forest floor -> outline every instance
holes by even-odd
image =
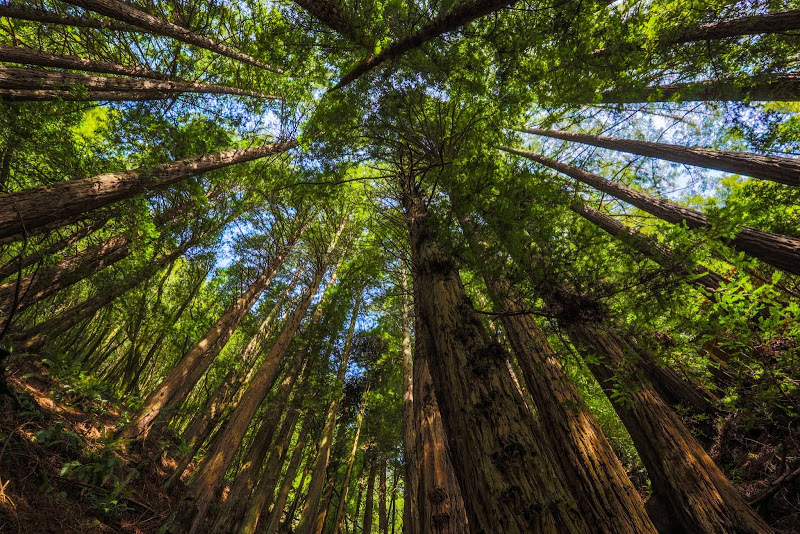
[[[128,533],[143,534],[155,532],[176,504],[182,483],[169,494],[162,488],[177,464],[169,455],[146,457],[124,450],[112,437],[123,414],[123,407],[110,402],[96,391],[90,380],[62,381],[52,377],[41,363],[23,359],[8,376],[7,381],[20,403],[16,406],[7,395],[0,396],[0,527],[1,533]]]
[[[15,361],[6,381],[18,400],[16,406],[8,395],[0,395],[0,533],[110,533],[143,534],[155,533],[177,504],[186,486],[181,481],[168,492],[163,486],[178,465],[175,456],[180,452],[177,442],[154,442],[150,448],[161,452],[142,454],[128,450],[113,440],[113,433],[126,419],[126,406],[111,401],[101,391],[101,380],[80,374],[62,380],[55,377],[43,363],[29,359]],[[800,425],[792,418],[762,418],[760,424],[753,424],[754,409],[744,423],[732,415],[718,424],[715,438],[709,448],[711,455],[778,533],[800,533]],[[672,515],[666,510],[652,509],[659,504],[651,502],[648,507],[653,517]],[[640,491],[645,494],[646,477],[631,477],[641,484]]]

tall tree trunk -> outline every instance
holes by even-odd
[[[582,170],[530,152],[508,148],[501,149],[522,156],[552,168],[576,179],[600,191],[604,192],[631,204],[668,222],[675,224],[685,224],[691,228],[709,228],[711,224],[707,216],[673,202],[650,195]],[[773,234],[745,226],[740,226],[734,238],[725,242],[730,245],[777,268],[792,274],[800,274],[800,239],[778,234]]]
[[[374,70],[384,63],[398,58],[406,53],[439,36],[457,29],[481,17],[485,16],[517,2],[519,0],[468,0],[457,5],[448,13],[441,15],[416,32],[390,44],[376,55],[372,55],[358,64],[341,78],[334,88],[334,90],[345,87],[360,77]]]
[[[168,37],[209,50],[218,54],[264,69],[278,73],[284,72],[280,69],[266,64],[242,52],[229,47],[204,36],[135,8],[119,0],[65,0],[67,3],[78,6],[108,17],[146,30],[152,33]]]
[[[76,16],[59,13],[55,13],[28,7],[5,5],[0,5],[0,17],[5,17],[14,19],[25,20],[47,24],[66,25],[75,27],[79,27],[117,31],[136,32],[143,32],[143,30],[135,26],[114,21],[109,21],[83,16]]]
[[[403,520],[403,534],[412,534],[418,532],[419,517],[417,506],[417,499],[419,483],[418,478],[418,459],[416,453],[416,439],[417,431],[416,426],[414,390],[414,367],[411,337],[411,323],[410,298],[407,273],[402,266],[401,279],[402,294],[401,299],[402,343],[402,362],[403,389],[402,412],[403,436],[403,458],[405,481]],[[439,418],[438,424],[442,425]]]
[[[312,448],[308,455],[301,478],[295,490],[295,494],[292,503],[286,512],[284,521],[281,524],[279,528],[279,532],[290,534],[294,534],[293,524],[297,510],[303,502],[304,498],[302,492],[306,480],[311,472],[312,466],[311,457],[315,456],[315,452]]]
[[[265,534],[275,534],[280,524],[280,520],[300,464],[303,457],[303,452],[310,436],[314,418],[310,413],[307,413],[293,450],[286,472],[269,516],[265,530]],[[245,523],[245,526],[239,534],[251,534],[255,531],[246,530],[252,522],[248,512],[248,519]],[[298,490],[299,495],[304,481],[304,476],[302,476]]]
[[[247,96],[270,99],[279,98],[271,95],[221,85],[110,76],[99,76],[81,73],[65,72],[34,68],[0,66],[0,99],[8,101],[81,100],[122,100],[127,99],[118,96],[129,94],[146,96],[153,93],[156,98],[168,98],[177,93],[223,94]],[[111,93],[104,97],[106,92]]]
[[[22,277],[0,285],[0,316],[8,317],[12,310],[16,313],[23,311],[35,303],[92,275],[106,267],[124,259],[130,253],[128,236],[120,234],[67,258],[52,266],[41,270],[36,270]]]
[[[285,259],[301,236],[301,230],[292,237],[290,242],[271,259],[264,270],[248,288],[222,315],[198,342],[190,349],[150,395],[145,400],[129,424],[117,434],[118,439],[145,440],[149,432],[159,417],[171,408],[178,408],[184,401],[233,334],[263,292],[269,285]]]
[[[553,131],[534,128],[527,128],[522,131],[532,134],[581,143],[603,148],[707,168],[744,175],[793,186],[800,186],[800,159],[728,150],[721,150],[699,147],[694,147],[625,139],[561,131]]]
[[[296,534],[313,534],[317,531],[319,515],[328,464],[330,459],[332,443],[334,438],[337,415],[342,394],[352,341],[362,297],[359,296],[354,309],[343,349],[336,380],[333,389],[333,398],[328,410],[314,467],[305,507],[302,512],[300,521],[296,529]]]
[[[319,266],[313,280],[295,309],[287,320],[243,395],[241,400],[233,411],[221,437],[208,451],[190,484],[188,494],[181,506],[174,521],[170,517],[167,527],[170,531],[176,533],[188,531],[193,534],[201,529],[214,496],[234,458],[237,448],[242,442],[253,418],[273,384],[280,362],[284,357],[314,297],[322,282],[326,268],[324,264]],[[326,253],[326,258],[331,256],[339,236],[344,229],[344,223],[334,237]]]
[[[28,232],[40,226],[51,225],[56,221],[63,221],[64,225],[69,224],[77,214],[84,213],[159,187],[163,187],[199,174],[231,165],[245,162],[284,152],[298,145],[295,139],[252,148],[236,149],[182,159],[153,167],[105,174],[87,178],[70,180],[51,185],[0,195],[0,238]]]
[[[629,365],[624,342],[616,335],[594,324],[562,321],[565,329],[581,351],[587,356],[586,362],[601,384],[630,434],[648,472],[656,497],[666,499],[674,516],[686,532],[702,534],[711,533],[764,533],[772,531],[767,524],[752,510],[683,424],[675,413]],[[623,400],[612,394],[620,381],[626,384],[625,391],[630,393]]]
[[[341,534],[343,527],[346,513],[349,490],[351,480],[360,438],[361,431],[367,404],[366,393],[362,397],[361,407],[358,414],[353,442],[348,459],[344,479],[340,493],[334,524],[333,534]]]
[[[374,498],[374,490],[378,459],[374,450],[369,452],[369,469],[367,479],[366,499],[363,524],[362,529],[362,534],[372,534]]]
[[[489,268],[483,270],[483,276],[496,311],[500,316],[504,329],[521,369],[526,388],[532,399],[543,428],[552,443],[558,444],[559,452],[556,456],[566,477],[566,481],[578,500],[584,513],[593,526],[593,532],[614,533],[656,533],[656,529],[648,517],[641,499],[598,424],[573,382],[563,369],[547,339],[531,316],[525,312],[517,294],[507,281],[497,278]],[[481,266],[492,259],[487,256],[487,246],[480,238],[476,226],[469,217],[461,213],[458,218],[477,263]]]
[[[103,226],[107,221],[107,219],[102,219],[82,226],[63,237],[24,256],[15,258],[9,261],[0,268],[0,280],[3,280],[16,273],[42,260],[48,256],[55,254],[86,237]]]
[[[379,485],[379,489],[378,493],[379,497],[379,526],[378,530],[380,534],[388,534],[388,521],[386,501],[387,495],[387,484],[386,480],[387,460],[385,456],[382,456],[380,462]]]
[[[23,47],[0,45],[0,61],[6,62],[44,67],[51,67],[99,73],[111,74],[159,80],[169,80],[169,75],[147,69],[126,66],[110,62],[94,60],[63,54],[59,54]]]
[[[698,101],[704,102],[723,101],[741,102],[745,101],[788,102],[800,101],[800,75],[793,73],[779,75],[755,76],[743,79],[725,79],[669,84],[645,87],[631,91],[613,89],[602,92],[602,103],[625,103],[668,102],[677,101],[681,102]],[[788,185],[798,185],[796,174],[794,179],[789,178]]]
[[[418,312],[417,345],[419,351],[422,340],[444,426],[451,458],[460,486],[470,490],[463,493],[470,526],[473,531],[516,533],[584,533],[592,530],[563,481],[564,477],[550,451],[537,433],[538,425],[531,412],[526,409],[506,367],[506,354],[500,345],[490,339],[467,298],[455,265],[442,254],[435,242],[436,233],[430,226],[422,194],[412,175],[402,178],[403,204],[410,229],[415,301]]]
[[[668,270],[674,270],[691,280],[694,284],[711,293],[717,292],[724,279],[718,274],[687,260],[675,257],[674,253],[654,239],[622,223],[610,216],[582,202],[575,202],[570,205],[570,209],[583,217],[611,235],[619,239],[658,264]]]
[[[289,398],[300,374],[306,357],[311,355],[305,351],[298,350],[266,411],[262,416],[259,428],[247,452],[226,499],[221,505],[219,513],[211,531],[218,534],[238,532],[248,508],[251,495],[259,480],[266,459],[270,451],[275,432],[289,402]],[[311,364],[307,360],[304,367],[310,372]],[[299,380],[301,387],[308,374],[303,373],[303,380]]]

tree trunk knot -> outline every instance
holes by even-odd
[[[560,291],[555,294],[553,299],[555,302],[550,305],[550,313],[562,324],[571,324],[597,322],[601,321],[606,314],[605,309],[600,300],[584,295],[572,292]]]
[[[443,530],[447,526],[450,521],[450,514],[444,512],[441,513],[433,514],[431,519],[434,527],[437,530]]]
[[[514,464],[519,465],[524,459],[527,450],[519,443],[515,442],[511,442],[503,445],[500,450],[492,454],[492,462],[500,469],[507,469]]]
[[[447,491],[442,487],[440,486],[435,488],[428,493],[428,498],[431,503],[435,505],[439,505],[445,501],[447,497]]]

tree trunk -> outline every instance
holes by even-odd
[[[358,414],[353,442],[348,460],[343,483],[340,493],[339,501],[335,518],[333,534],[341,534],[343,527],[346,513],[349,489],[358,448],[361,431],[367,404],[366,392],[362,398],[361,407]]]
[[[267,525],[265,529],[265,534],[275,534],[280,524],[281,516],[285,506],[301,461],[303,457],[303,452],[311,432],[311,428],[314,418],[310,413],[307,413],[303,425],[293,449],[291,458],[277,496],[274,503],[272,510],[269,515]],[[305,477],[305,472],[297,491],[299,497]],[[239,534],[252,534],[248,531],[243,529]],[[248,521],[245,525],[249,525]]]
[[[570,205],[570,209],[583,217],[611,235],[618,238],[645,256],[651,259],[667,270],[674,270],[701,288],[711,293],[717,292],[724,279],[718,274],[687,260],[675,257],[671,251],[654,239],[618,221],[612,217],[582,202],[577,202]]]
[[[406,53],[439,36],[457,29],[481,17],[485,16],[517,2],[519,0],[468,0],[457,5],[448,13],[441,15],[416,32],[390,44],[376,55],[372,55],[358,64],[350,71],[341,78],[334,88],[335,90],[345,87],[360,77],[374,70],[384,63],[398,58]]]
[[[102,219],[82,226],[75,231],[25,256],[12,259],[0,268],[0,280],[3,280],[16,273],[42,260],[48,256],[55,254],[86,237],[103,226],[107,221],[107,219]]]
[[[378,459],[373,451],[370,455],[369,464],[369,471],[367,477],[366,502],[365,505],[363,525],[362,530],[362,534],[372,534],[372,533],[374,498],[374,490]]]
[[[143,99],[159,99],[168,98],[178,93],[222,94],[246,96],[270,99],[277,99],[277,97],[257,92],[220,85],[111,76],[97,76],[89,74],[55,71],[46,69],[0,66],[0,99],[8,101],[85,100],[125,100],[124,95],[140,95],[144,97],[154,94],[154,98],[140,98]],[[137,96],[131,100],[141,100]],[[78,58],[74,59],[81,61],[89,61]]]
[[[280,362],[284,357],[314,297],[322,282],[325,270],[324,266],[320,266],[313,280],[295,309],[285,323],[274,343],[259,367],[237,406],[232,413],[221,438],[209,449],[190,484],[188,494],[176,520],[169,525],[170,531],[176,533],[188,531],[193,534],[201,529],[210,505],[228,470],[253,418],[273,384]],[[331,254],[339,234],[337,233],[326,255]]]
[[[147,397],[129,424],[117,435],[117,439],[144,440],[159,417],[171,408],[178,408],[184,401],[233,334],[263,292],[269,285],[285,259],[302,235],[298,232],[275,257],[271,258],[266,268],[239,298],[232,304],[206,333],[185,355],[154,391]]]
[[[402,412],[403,436],[403,458],[405,481],[403,520],[403,534],[413,534],[418,532],[419,517],[416,503],[417,499],[419,483],[418,478],[418,459],[416,453],[416,438],[414,386],[414,368],[410,326],[411,322],[410,301],[407,275],[404,266],[401,275],[401,285],[402,289],[401,304],[402,338],[402,362],[403,389]],[[439,417],[438,424],[442,425]]]
[[[502,150],[522,156],[552,168],[576,179],[602,192],[609,194],[673,224],[685,224],[690,228],[709,228],[711,224],[707,216],[673,202],[650,195],[582,170],[530,152],[503,147]],[[740,226],[734,238],[725,242],[730,245],[779,269],[792,274],[800,274],[800,239],[778,234],[773,234],[745,226]]]
[[[586,144],[593,146],[707,168],[753,177],[793,186],[800,186],[800,159],[728,150],[721,150],[699,147],[694,147],[608,137],[561,131],[552,131],[535,128],[525,128],[527,133]]]
[[[596,533],[657,533],[639,496],[597,422],[572,381],[563,369],[547,339],[531,316],[525,313],[518,296],[507,281],[498,279],[486,269],[483,274],[495,311],[500,314],[504,329],[521,369],[526,388],[532,399],[543,428],[552,443],[557,444],[560,452],[556,456],[565,475],[567,483],[577,498],[583,512]],[[481,243],[474,224],[466,215],[460,215],[459,220],[478,264],[482,265],[491,259],[486,257],[486,246]]]
[[[342,394],[352,341],[361,301],[358,297],[351,320],[344,346],[335,384],[333,388],[333,398],[327,413],[317,456],[313,470],[305,507],[302,512],[300,522],[295,530],[296,534],[313,534],[317,532],[320,507],[324,487],[326,480],[326,474],[331,452],[331,448],[334,437],[337,415]]]
[[[81,7],[116,20],[144,29],[151,33],[172,38],[179,41],[197,46],[227,57],[264,69],[278,73],[284,73],[281,69],[268,65],[244,53],[217,42],[207,37],[194,33],[187,29],[139,10],[119,0],[65,0],[67,3]]]
[[[75,16],[19,6],[0,5],[0,17],[4,17],[22,20],[27,20],[47,24],[66,25],[70,26],[117,31],[136,32],[144,32],[141,28],[127,24],[111,21],[102,20],[83,16]]]
[[[759,14],[730,20],[724,20],[700,25],[681,28],[677,30],[667,30],[660,38],[660,42],[679,43],[684,43],[705,40],[763,34],[781,33],[800,29],[800,9],[780,12]]]
[[[656,496],[667,500],[675,517],[687,532],[702,534],[711,533],[762,533],[771,532],[770,528],[747,504],[675,414],[642,378],[626,362],[625,344],[614,334],[592,324],[576,322],[562,324],[570,337],[587,357],[586,362],[600,382],[630,434],[646,468]],[[626,384],[627,398],[621,399],[613,394],[620,380]],[[598,357],[601,363],[593,363]]]
[[[51,224],[55,221],[62,221],[67,225],[78,214],[87,212],[156,188],[163,187],[199,174],[231,165],[245,162],[284,152],[298,145],[295,139],[252,148],[238,149],[187,158],[147,168],[104,174],[87,178],[70,180],[51,185],[0,195],[0,238],[28,232],[38,227]]]
[[[271,449],[273,438],[281,417],[286,409],[290,396],[300,374],[307,354],[305,350],[297,352],[267,409],[262,416],[258,431],[254,437],[225,501],[221,505],[220,510],[211,532],[219,534],[227,534],[239,531],[248,508],[251,495],[258,482],[266,459]],[[306,361],[305,366],[310,371],[311,363]],[[301,379],[300,386],[305,382]],[[304,379],[308,376],[304,373]]]
[[[280,432],[276,439],[275,444],[271,449],[270,456],[253,491],[243,515],[238,521],[241,525],[237,530],[222,531],[226,534],[236,532],[240,534],[254,534],[257,527],[263,511],[267,510],[268,504],[273,499],[275,488],[280,477],[280,472],[286,458],[292,436],[299,418],[300,412],[297,406],[293,406],[289,410],[281,427]]]
[[[57,54],[29,48],[0,45],[0,61],[6,62],[44,67],[50,67],[100,73],[111,74],[159,80],[169,80],[169,75],[146,69],[126,66],[104,61],[93,60],[69,55]]]
[[[633,103],[656,102],[688,102],[693,101],[708,102],[721,101],[742,102],[746,101],[751,102],[763,101],[770,102],[793,102],[800,101],[800,75],[793,73],[780,75],[756,76],[740,80],[734,79],[707,80],[697,82],[677,83],[646,87],[631,91],[611,89],[602,93],[602,103]],[[788,185],[799,185],[797,176],[792,181],[791,176]]]
[[[444,426],[450,454],[460,486],[470,490],[463,493],[470,526],[474,532],[537,533],[583,533],[592,531],[566,485],[551,451],[544,447],[540,436],[536,435],[538,425],[531,412],[526,409],[506,367],[506,354],[500,345],[491,340],[467,298],[455,265],[442,254],[435,242],[435,233],[427,221],[428,214],[422,195],[412,176],[403,179],[403,205],[410,229],[415,301],[418,312],[417,345],[419,351],[422,340]]]
[[[129,239],[122,233],[103,242],[64,259],[51,267],[34,271],[22,277],[0,285],[0,316],[8,317],[12,312],[19,313],[41,300],[84,279],[130,255]]]
[[[379,510],[378,514],[379,518],[379,526],[378,530],[380,534],[388,534],[388,521],[386,501],[387,493],[386,475],[387,467],[387,460],[385,456],[382,456],[380,462],[380,471],[379,475],[380,479],[378,495],[379,495]]]

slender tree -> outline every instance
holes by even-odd
[[[744,102],[748,101],[781,102],[795,102],[800,100],[800,75],[792,73],[790,74],[748,77],[743,79],[722,79],[660,85],[631,90],[622,90],[614,89],[602,92],[601,103],[628,103],[651,102],[690,101],[712,102],[717,101]],[[793,180],[790,175],[788,181],[780,181],[789,185],[799,185],[796,174]]]

